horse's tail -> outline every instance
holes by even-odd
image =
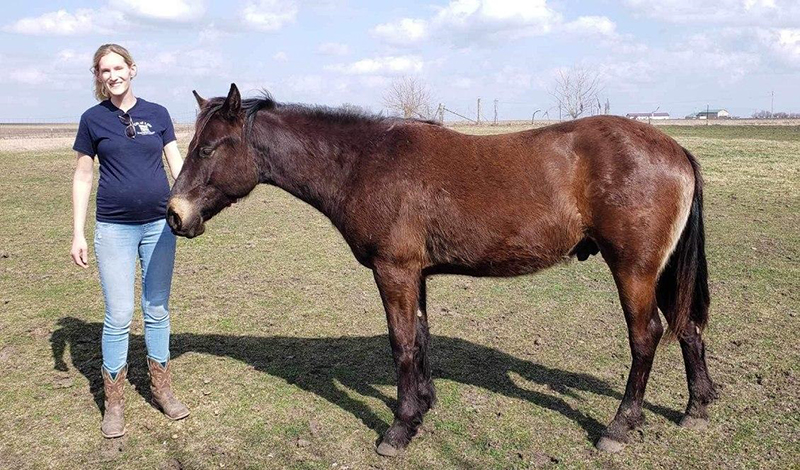
[[[657,288],[657,302],[669,324],[668,336],[682,338],[691,321],[701,332],[707,323],[710,300],[708,285],[707,263],[705,253],[705,239],[703,217],[703,183],[698,162],[690,152],[683,148],[683,150],[692,167],[694,175],[694,193],[687,222],[676,246],[659,278]]]

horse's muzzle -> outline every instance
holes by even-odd
[[[179,213],[174,210],[171,204],[167,207],[167,222],[171,229],[173,234],[191,239],[204,233],[204,224],[201,216],[189,217],[188,220],[183,219]]]

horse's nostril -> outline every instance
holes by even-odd
[[[167,218],[168,224],[175,230],[181,230],[181,219],[179,215],[170,208],[168,209]]]

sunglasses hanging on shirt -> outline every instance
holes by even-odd
[[[121,115],[118,115],[118,117],[122,123],[126,126],[125,131],[126,136],[130,138],[135,138],[136,133],[131,116],[127,112]]]

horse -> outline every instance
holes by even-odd
[[[625,391],[618,410],[595,444],[600,451],[619,452],[629,440],[629,433],[643,423],[642,402],[656,349],[664,333],[659,309],[668,323],[668,336],[680,341],[690,398],[679,425],[701,429],[708,424],[707,406],[718,396],[706,366],[703,333],[710,305],[703,217],[703,182],[696,158],[671,138],[649,125],[614,116],[594,116],[521,132],[477,137],[456,132],[435,122],[379,116],[317,106],[278,103],[269,95],[243,100],[234,83],[226,97],[205,99],[193,91],[200,108],[185,164],[172,189],[166,218],[174,234],[192,239],[205,231],[205,222],[252,191],[260,183],[277,186],[317,209],[337,228],[360,264],[371,269],[384,306],[397,380],[397,403],[393,421],[375,450],[381,455],[394,456],[407,447],[436,398],[428,356],[429,330],[426,303],[426,277],[439,274],[504,277],[529,274],[577,257],[581,261],[599,252],[613,275],[627,326],[632,359]]]

